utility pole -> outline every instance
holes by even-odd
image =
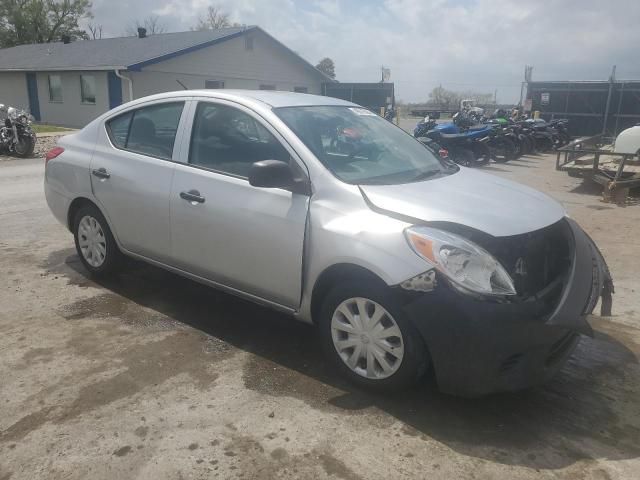
[[[609,88],[608,93],[603,120],[603,124],[602,135],[605,135],[607,128],[608,121],[609,117],[610,104],[612,95],[613,88],[615,81],[616,65],[613,65],[611,74],[609,78]]]
[[[524,106],[524,90],[526,84],[528,89],[528,83],[531,82],[533,66],[525,65],[524,78],[524,80],[521,85],[520,102],[519,101],[520,106]]]

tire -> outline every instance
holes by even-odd
[[[17,142],[14,147],[14,151],[16,155],[21,158],[25,158],[29,157],[33,154],[35,147],[35,138],[29,135],[25,135],[19,137]]]
[[[531,153],[532,151],[532,143],[528,136],[524,135],[525,134],[520,134],[518,137],[521,144],[521,151],[522,155],[527,155]]]
[[[449,149],[449,158],[459,165],[466,166],[473,166],[475,162],[475,156],[473,152],[465,148],[456,148],[452,149]]]
[[[516,151],[516,147],[510,139],[506,137],[500,137],[496,139],[491,147],[492,155],[493,160],[497,163],[505,163],[515,158]]]
[[[118,247],[106,220],[98,208],[93,205],[87,205],[82,207],[76,212],[73,223],[73,230],[76,249],[82,263],[91,275],[95,277],[104,277],[115,273],[121,266],[123,256]]]
[[[468,166],[476,167],[480,167],[488,164],[491,160],[491,151],[485,143],[479,142],[474,142],[472,146],[473,156],[474,154],[474,161]]]
[[[323,349],[328,359],[345,378],[362,387],[382,391],[390,391],[403,389],[413,385],[423,376],[429,363],[427,350],[419,333],[405,314],[401,305],[386,285],[371,281],[352,280],[343,282],[332,289],[323,300],[319,321],[320,335]],[[383,339],[368,336],[372,333],[362,329],[354,330],[353,325],[359,325],[360,307],[371,316],[382,312],[377,309],[381,308],[385,311],[375,325],[379,329],[384,327],[389,336]],[[339,353],[338,341],[357,342],[352,347],[346,346]],[[346,364],[354,355],[358,355],[358,359],[353,368]],[[350,323],[346,315],[340,312],[351,312],[354,323]],[[394,354],[385,352],[380,345],[392,350]],[[350,329],[352,333],[348,333],[340,328]],[[381,366],[386,362],[387,369]],[[382,361],[377,359],[382,355]]]
[[[536,148],[538,152],[543,153],[549,152],[553,147],[553,141],[547,137],[537,137],[536,140]]]

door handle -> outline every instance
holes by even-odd
[[[93,175],[99,178],[106,179],[110,178],[110,174],[107,172],[105,168],[101,168],[97,169],[93,169],[92,172]]]
[[[192,203],[192,204],[199,203],[204,203],[206,199],[202,196],[201,196],[199,191],[197,190],[193,190],[193,189],[186,192],[181,192],[180,195],[181,198]]]

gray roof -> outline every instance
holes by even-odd
[[[292,51],[262,30],[255,26],[243,26],[212,30],[180,32],[150,35],[145,38],[138,38],[138,36],[75,41],[65,45],[61,42],[40,44],[28,44],[0,50],[0,71],[103,70],[122,69],[137,70],[144,66],[215,44],[241,35],[252,30],[260,30],[320,75],[324,75]]]

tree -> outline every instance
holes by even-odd
[[[102,39],[103,27],[101,24],[96,24],[92,22],[90,22],[87,27],[89,33],[89,37],[92,39]]]
[[[335,78],[335,66],[333,60],[328,57],[324,57],[316,66],[316,68],[331,78]]]
[[[471,91],[461,92],[457,92],[445,89],[441,86],[436,87],[430,92],[427,104],[445,109],[455,109],[459,108],[461,100],[466,99],[473,99],[478,105],[485,105],[493,103],[493,95],[489,93],[482,93]]]
[[[229,19],[229,14],[222,11],[220,7],[212,5],[210,5],[207,10],[204,16],[198,20],[198,23],[191,30],[215,30],[232,26],[232,25]]]
[[[0,48],[32,43],[48,43],[60,40],[63,36],[67,36],[71,39],[88,38],[87,33],[78,26],[79,20],[92,17],[91,12],[91,4],[89,0],[0,0]]]
[[[125,32],[127,35],[134,36],[138,34],[138,28],[145,28],[147,35],[160,34],[165,33],[167,30],[166,26],[160,22],[159,16],[151,15],[141,20],[137,20],[126,28]]]

